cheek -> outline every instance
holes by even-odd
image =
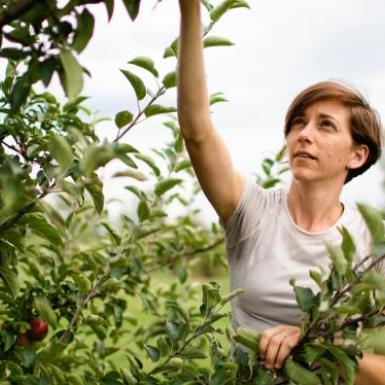
[[[326,152],[328,160],[329,161],[331,165],[341,165],[345,163],[348,155],[346,151],[346,147],[344,146],[332,145],[328,151]]]

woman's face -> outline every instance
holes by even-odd
[[[349,120],[350,118],[349,111],[342,103],[332,100],[326,100],[317,102],[308,107],[304,112],[299,115],[293,117],[290,131],[286,138],[289,162],[294,178],[305,181],[328,180],[344,181],[346,177],[348,169],[358,167],[363,164],[366,158],[361,162],[356,150],[350,133]]]

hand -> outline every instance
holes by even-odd
[[[300,327],[288,325],[279,325],[279,326],[268,329],[262,332],[261,335],[259,347],[260,354],[265,358],[265,364],[266,368],[271,369],[275,368],[277,369],[282,368],[284,362],[289,355],[291,351],[299,342],[301,335]]]

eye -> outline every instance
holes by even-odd
[[[335,129],[336,128],[334,124],[335,123],[333,123],[329,120],[325,120],[321,122],[321,125],[325,127],[329,127],[333,129]]]
[[[299,125],[300,125],[304,123],[304,118],[300,117],[296,117],[294,118],[293,119],[291,124],[292,126]]]

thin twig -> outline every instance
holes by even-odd
[[[201,254],[203,253],[211,250],[223,243],[224,239],[222,238],[212,244],[204,248],[192,250],[188,252],[186,252],[177,256],[181,258],[191,256],[190,260],[195,258]],[[172,266],[175,262],[177,257],[175,257],[165,265],[160,266],[156,266],[146,271],[147,274],[151,273],[162,268]]]
[[[139,111],[139,112],[133,120],[123,131],[119,133],[119,130],[116,137],[113,142],[116,142],[120,140],[133,126],[137,124],[139,119],[144,113],[146,109],[147,108],[155,102],[157,98],[158,98],[165,93],[166,89],[163,85],[158,91],[152,98],[145,108],[144,109]]]
[[[362,278],[363,275],[374,267],[380,262],[385,259],[385,254],[380,257],[372,261],[372,263],[358,275],[357,274],[356,278],[341,291],[336,293],[330,304],[330,306],[334,306],[342,296],[350,290],[351,290],[352,286],[359,282]]]
[[[109,275],[111,273],[111,269],[107,268],[105,272],[98,278],[91,289],[78,307],[71,320],[67,328],[63,334],[59,339],[60,342],[63,342],[69,334],[77,322],[79,318],[82,311],[89,301],[95,297],[99,288],[103,282]]]

